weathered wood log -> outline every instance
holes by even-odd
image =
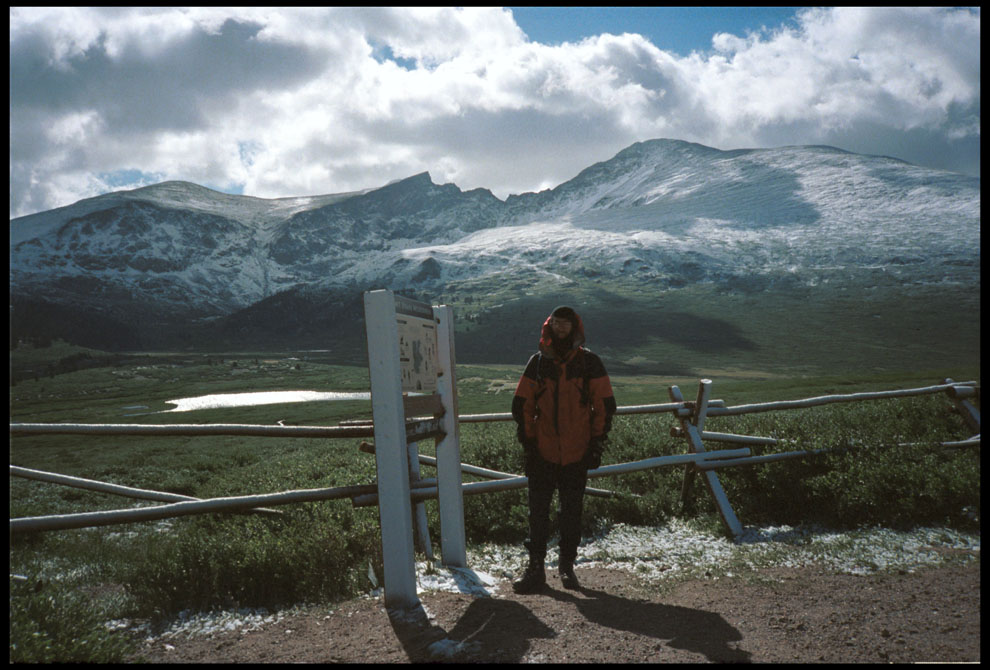
[[[10,533],[71,529],[156,520],[205,513],[231,512],[266,505],[279,505],[347,498],[366,493],[377,491],[377,484],[288,491],[266,494],[218,498],[195,501],[187,501],[152,507],[60,515],[53,515],[10,519]],[[414,486],[436,487],[436,479],[422,480]]]
[[[107,436],[207,436],[224,435],[266,437],[322,438],[343,438],[374,437],[373,426],[277,426],[241,424],[77,424],[10,423],[10,435],[52,434],[102,435]],[[439,419],[406,422],[407,439],[411,441],[444,435]]]
[[[520,476],[521,475],[502,472],[463,463],[461,463],[461,468],[462,472],[492,479],[507,479]],[[618,492],[594,488],[586,486],[585,493],[597,497],[617,497],[621,495]],[[434,467],[437,467],[437,458],[422,454],[417,454],[420,463]],[[366,441],[362,441],[359,446],[360,451],[371,454],[375,453],[374,444],[370,443]]]
[[[949,396],[954,399],[961,399],[979,396],[979,387],[956,385],[952,384],[946,391]]]
[[[948,442],[941,443],[941,446],[946,449],[952,449],[981,446],[980,436],[975,436],[975,437],[960,441]]]
[[[708,410],[708,402],[710,398],[711,388],[712,383],[710,379],[701,379],[699,382],[699,387],[695,404],[693,408],[694,412],[690,419],[691,423],[695,426],[699,435],[703,430]]]
[[[699,427],[692,421],[699,416],[703,418],[712,412],[707,406],[707,402],[710,391],[710,380],[701,380],[699,387],[697,406],[691,417],[679,416],[680,425],[687,439],[691,453],[699,455],[707,453],[702,442]],[[716,504],[716,507],[726,526],[737,540],[742,534],[742,527],[731,506],[716,473],[709,471],[701,471],[704,481]],[[686,499],[693,476],[694,468],[700,463],[695,463],[693,467],[688,469],[685,473],[685,477],[682,487],[682,499]],[[668,391],[670,397],[674,402],[684,400],[678,386],[669,386]]]
[[[719,408],[712,407],[707,411],[707,416],[730,416],[753,413],[789,409],[800,409],[834,403],[932,394],[946,391],[951,386],[960,384],[944,384],[912,389],[821,396],[797,400],[757,403]],[[967,382],[962,386],[975,385],[975,382]]]
[[[194,436],[227,435],[262,437],[340,438],[373,437],[373,429],[362,427],[320,426],[277,426],[242,424],[169,424],[163,425],[141,424],[76,424],[10,423],[10,431],[11,435],[54,434],[100,435],[113,436],[123,435],[132,436]]]
[[[434,561],[434,556],[429,532],[427,516],[424,503],[415,503],[412,509],[416,544],[429,561]],[[410,481],[414,487],[421,480],[419,467],[420,461],[413,456],[418,456],[418,445],[415,441],[407,444],[408,454],[408,462]]]
[[[958,448],[976,446],[980,446],[981,444],[980,434],[977,434],[966,439],[955,441],[948,441],[939,443],[939,446],[947,449],[952,448]],[[930,443],[916,443],[900,443],[896,446],[919,446],[928,444]]]
[[[778,440],[774,438],[755,436],[750,436],[708,431],[703,431],[700,433],[702,440],[707,441],[723,442],[758,445],[773,446],[778,444]],[[670,430],[671,437],[683,438],[685,435],[682,428],[673,425]]]
[[[947,393],[952,399],[957,410],[971,431],[977,433],[981,433],[981,422],[980,411],[965,398],[974,396],[978,397],[979,386],[974,387],[955,384],[951,378],[947,378],[942,381],[951,386],[947,389]],[[966,389],[972,390],[971,394],[966,391]]]
[[[773,454],[754,456],[708,463],[699,463],[697,466],[699,470],[707,471],[724,467],[738,466],[756,464],[796,458],[802,458],[813,455],[824,453],[829,450],[809,450],[805,451],[785,452]]]
[[[616,415],[625,415],[669,412],[690,415],[693,402],[680,402],[676,403],[670,403],[628,406],[617,407]],[[458,419],[459,423],[476,423],[513,420],[512,414],[508,412],[502,413],[468,414],[459,415]],[[725,407],[725,401],[721,399],[713,399],[708,402],[708,407]],[[343,426],[359,425],[355,422],[348,421],[339,423]]]
[[[832,453],[836,454],[852,451],[857,451],[869,448],[882,449],[897,447],[922,446],[930,444],[921,442],[878,445],[874,447],[852,446],[839,447],[827,449],[805,450],[759,455],[755,456],[700,463],[696,464],[699,470],[710,470],[728,467],[750,465]],[[946,449],[980,446],[980,436],[976,435],[965,440],[943,442],[938,445]]]
[[[173,502],[186,501],[198,501],[203,499],[174,493],[142,489],[93,480],[10,465],[10,475],[40,481],[59,484],[78,488],[138,499]],[[277,515],[282,515],[281,511],[260,508],[245,511]]]
[[[604,466],[588,471],[588,478],[611,476],[647,469],[726,458],[735,458],[747,456],[752,452],[747,448],[740,449],[717,451],[698,454],[680,454],[658,457],[631,462]],[[486,482],[473,482],[462,484],[463,495],[469,495],[522,488],[528,485],[528,478],[524,476],[514,476],[510,478]],[[352,502],[355,507],[369,506],[377,504],[377,492],[353,496]],[[412,497],[414,501],[438,496],[434,487],[413,491]]]

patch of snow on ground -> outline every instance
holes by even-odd
[[[439,564],[431,565],[425,562],[418,562],[416,567],[417,575],[417,592],[434,591],[445,591],[465,593],[480,597],[487,597],[493,594],[488,590],[497,585],[498,581],[494,576],[485,572],[478,572],[469,568],[447,567]]]
[[[618,524],[594,537],[586,539],[579,548],[576,565],[629,570],[650,583],[685,578],[707,578],[750,569],[817,566],[843,573],[860,574],[893,570],[911,570],[926,565],[936,565],[946,560],[940,549],[980,550],[980,536],[942,528],[922,528],[907,532],[878,528],[841,532],[833,532],[812,526],[749,527],[739,543],[694,529],[688,523],[675,519],[664,527],[643,527]],[[525,549],[486,545],[469,553],[469,565],[508,580],[519,573],[526,560]],[[558,558],[556,546],[548,550],[547,565],[555,568]]]
[[[176,638],[187,638],[212,635],[218,633],[238,630],[243,634],[277,623],[287,616],[292,614],[295,610],[288,610],[272,613],[264,608],[255,609],[241,608],[240,609],[220,612],[194,613],[190,610],[180,612],[177,619],[163,632],[157,635],[152,635],[147,622],[132,628],[127,620],[114,620],[104,624],[111,630],[128,628],[145,635],[150,639],[165,640]]]

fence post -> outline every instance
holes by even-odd
[[[691,417],[691,421],[697,428],[699,434],[703,431],[704,425],[708,410],[708,403],[711,393],[711,380],[702,378],[699,382],[699,387],[696,399],[694,410]]]
[[[697,428],[700,435],[703,430],[710,396],[711,380],[701,380],[694,410],[690,420]],[[681,499],[682,503],[682,513],[690,509],[691,497],[691,488],[693,484],[695,474],[699,469],[693,464],[687,464],[685,468],[685,473],[682,485]],[[675,385],[669,393],[672,399],[676,396],[682,399],[679,389]],[[681,433],[685,437],[689,437],[682,429]]]
[[[413,522],[416,534],[415,539],[418,543],[421,550],[428,560],[432,561],[434,557],[428,525],[428,521],[424,502],[420,501],[413,504]],[[410,481],[414,483],[421,481],[419,463],[418,442],[409,442],[408,447],[408,460]]]
[[[979,434],[981,430],[981,426],[980,411],[975,408],[971,403],[962,396],[953,388],[948,388],[947,393],[952,400],[957,410],[967,425],[974,434]],[[945,378],[942,383],[945,384],[954,384],[952,378]]]
[[[688,513],[692,508],[692,497],[691,493],[695,476],[698,470],[693,463],[687,463],[684,467],[684,476],[682,481],[681,502],[682,515]],[[675,402],[683,402],[683,396],[678,386],[672,385],[668,390],[668,394],[671,400]],[[682,437],[688,437],[682,428],[680,432]]]
[[[450,306],[442,305],[433,307],[437,325],[438,373],[437,390],[444,408],[442,425],[445,435],[436,441],[438,500],[441,528],[441,553],[443,565],[453,567],[467,567],[463,504],[462,476],[459,435],[459,416],[456,389],[453,312]]]
[[[402,392],[398,329],[394,294],[388,290],[377,290],[364,293],[364,302],[375,441],[379,512],[383,554],[385,601],[386,607],[411,608],[419,605],[416,583],[407,442]]]
[[[680,417],[681,427],[688,442],[692,453],[704,453],[705,449],[702,442],[701,433],[707,411],[707,406],[710,395],[711,380],[703,379],[699,383],[698,400],[690,417]],[[702,471],[702,475],[724,522],[737,540],[743,534],[743,529],[730,504],[716,473],[712,470]],[[682,497],[690,485],[688,481],[689,476],[692,477],[697,468],[693,463],[685,476],[685,483],[682,489]],[[670,386],[669,391],[672,400],[683,401],[683,396],[677,386]]]

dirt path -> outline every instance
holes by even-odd
[[[980,567],[978,558],[969,564],[865,576],[827,574],[812,568],[764,570],[741,578],[684,582],[662,596],[651,596],[634,575],[616,569],[577,569],[581,590],[564,591],[556,575],[550,575],[548,589],[540,595],[515,596],[507,583],[501,583],[492,598],[477,598],[464,594],[440,592],[421,594],[428,621],[406,620],[386,612],[380,599],[358,599],[333,608],[285,618],[260,630],[227,632],[209,637],[161,638],[144,644],[142,660],[159,663],[212,662],[472,662],[855,662],[980,661]]]

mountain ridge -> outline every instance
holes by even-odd
[[[172,181],[90,198],[68,206],[11,220],[11,296],[22,311],[33,302],[109,315],[137,308],[153,322],[127,341],[189,341],[189,331],[177,324],[219,324],[246,337],[264,321],[265,308],[301,309],[317,304],[355,316],[349,297],[369,288],[387,287],[426,296],[459,295],[475,308],[486,301],[480,293],[516,286],[518,296],[551,294],[576,287],[607,287],[645,297],[704,283],[742,294],[825,287],[858,291],[886,287],[955,285],[979,292],[979,179],[919,167],[888,157],[863,156],[832,147],[802,146],[724,151],[680,140],[660,139],[637,142],[552,189],[498,198],[484,187],[463,191],[455,184],[435,184],[427,171],[375,188],[345,193],[271,199],[225,194],[187,182]],[[71,326],[48,329],[71,337]]]

